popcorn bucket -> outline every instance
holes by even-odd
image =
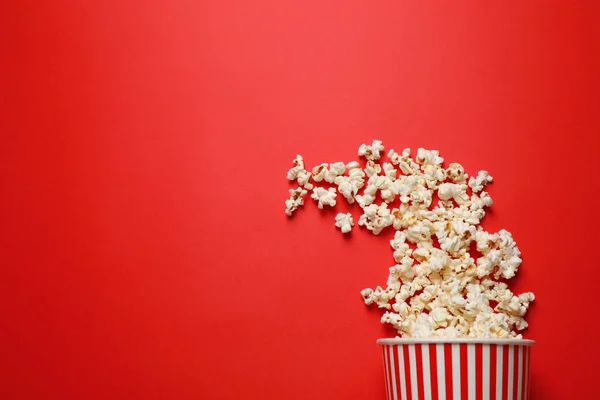
[[[376,342],[382,346],[387,400],[458,400],[528,400],[529,378],[530,348],[535,342],[531,340],[517,339],[380,339]]]

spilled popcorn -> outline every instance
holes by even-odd
[[[358,150],[358,155],[365,158],[365,168],[357,161],[319,164],[309,172],[305,170],[303,157],[298,155],[287,175],[288,179],[297,183],[298,187],[290,190],[290,199],[286,200],[286,214],[290,216],[304,203],[304,196],[310,191],[319,208],[335,206],[338,192],[350,204],[357,203],[363,211],[357,223],[376,235],[388,228],[397,231],[390,242],[396,264],[390,267],[385,287],[368,288],[360,291],[366,305],[374,304],[385,310],[381,321],[392,325],[402,337],[423,338],[433,337],[510,338],[523,338],[518,332],[528,327],[524,317],[531,302],[535,297],[531,292],[515,295],[502,280],[514,277],[521,263],[520,252],[510,232],[503,230],[493,234],[485,231],[480,224],[485,214],[485,209],[494,203],[484,188],[494,179],[485,171],[481,171],[475,176],[469,177],[460,163],[452,163],[445,167],[438,151],[419,148],[413,160],[409,148],[399,153],[392,149],[387,154],[388,162],[380,163],[385,148],[380,140],[374,140],[371,145],[362,144]],[[335,218],[335,225],[344,233],[350,232],[354,225],[353,215],[340,213]],[[479,254],[474,258],[469,251],[472,245]],[[393,208],[389,203],[399,203]],[[313,185],[322,182],[322,186]]]

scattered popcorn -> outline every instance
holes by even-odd
[[[394,200],[396,196],[392,187],[392,183],[393,183],[392,179],[386,176],[375,176],[373,180],[373,184],[378,191],[380,191],[381,198],[386,202],[390,202]]]
[[[482,170],[478,173],[477,177],[471,177],[468,182],[469,187],[476,193],[482,191],[487,184],[493,181],[493,179],[487,171]]]
[[[358,155],[364,157],[368,160],[372,161],[380,159],[381,154],[384,150],[381,140],[373,140],[372,145],[368,145],[362,144],[359,148]]]
[[[365,304],[369,305],[373,303],[373,290],[369,288],[365,289],[364,288],[361,292],[361,296],[362,296],[365,303]]]
[[[302,155],[297,155],[293,162],[294,167],[289,170],[287,174],[287,179],[292,181],[297,180],[298,184],[308,190],[312,190],[314,186],[310,183],[311,173],[306,171],[304,168],[304,161]]]
[[[377,235],[385,228],[389,226],[393,223],[393,218],[390,211],[387,207],[386,202],[380,205],[372,204],[364,208],[364,213],[359,219],[358,223],[360,226],[364,226],[374,234]]]
[[[370,177],[377,176],[381,171],[381,165],[369,160],[367,162],[365,170],[364,170],[366,175],[370,178]]]
[[[335,220],[335,226],[339,228],[340,228],[342,233],[349,233],[354,225],[354,222],[351,214],[349,213],[343,214],[345,213],[340,213],[336,215]]]
[[[309,172],[305,170],[303,158],[298,154],[286,178],[298,182],[299,188],[290,189],[290,199],[286,201],[286,214],[290,215],[304,203],[303,196],[310,190],[319,207],[336,205],[337,191],[350,203],[357,202],[363,211],[357,223],[376,235],[391,226],[396,231],[390,243],[396,264],[390,267],[385,287],[368,288],[360,291],[365,304],[385,309],[380,322],[391,324],[402,337],[422,338],[435,337],[458,338],[523,338],[519,332],[528,327],[524,317],[535,296],[529,291],[516,296],[501,279],[509,279],[515,276],[522,261],[520,252],[510,232],[503,230],[493,233],[485,231],[480,224],[493,201],[484,188],[494,180],[487,171],[479,171],[478,176],[469,177],[460,163],[450,163],[446,169],[443,165],[444,161],[437,150],[418,149],[413,160],[410,149],[404,149],[400,154],[391,148],[387,154],[389,162],[380,163],[384,148],[381,141],[376,140],[370,145],[362,144],[357,153],[367,160],[365,169],[356,160],[346,164],[341,162],[319,164]],[[334,224],[344,233],[350,232],[354,224],[351,214],[337,213]],[[314,187],[310,181],[326,182],[337,186],[332,188]],[[475,257],[469,251],[472,244],[480,254]],[[435,194],[440,201],[432,207]]]
[[[301,155],[297,155],[293,162],[294,167],[289,170],[287,174],[287,179],[292,181],[296,179],[298,175],[301,171],[305,171],[303,158]]]
[[[311,198],[318,202],[318,207],[322,210],[324,205],[328,205],[332,207],[336,206],[336,198],[337,194],[335,188],[331,188],[327,189],[321,187],[317,187],[312,190]]]
[[[323,181],[327,172],[328,164],[324,163],[317,166],[316,166],[312,169],[312,173],[313,179],[315,182],[319,182]]]
[[[342,162],[331,163],[329,170],[326,171],[324,178],[326,182],[330,183],[334,183],[335,179],[339,176],[344,174],[346,170],[346,165]]]
[[[462,205],[469,201],[469,198],[466,192],[467,188],[467,185],[462,184],[444,183],[439,186],[438,195],[441,200],[454,200],[457,204]]]
[[[348,176],[338,176],[334,179],[334,183],[338,186],[338,191],[345,197],[349,204],[355,203],[355,197],[358,192],[364,185],[364,180],[365,174],[356,160],[355,162],[348,163],[345,167],[348,172]]]
[[[395,233],[394,239],[389,242],[394,250],[393,255],[397,263],[401,263],[403,259],[407,256],[412,256],[412,250],[406,242],[406,234],[400,230]]]
[[[295,189],[290,189],[289,191],[290,195],[290,199],[286,200],[285,205],[286,203],[286,215],[292,216],[293,212],[297,210],[299,206],[303,205],[304,201],[303,196],[308,192],[300,187]]]
[[[430,151],[423,148],[418,148],[417,155],[415,159],[418,164],[425,165],[432,165],[439,166],[443,163],[444,159],[439,156],[439,152],[436,150],[432,150]]]
[[[406,148],[403,151],[401,156],[397,160],[401,170],[403,174],[408,175],[420,175],[420,168],[418,164],[410,158],[410,153],[411,155],[410,149]],[[394,163],[394,159],[392,159],[392,163]]]
[[[428,188],[433,189],[441,182],[445,181],[446,177],[447,177],[446,172],[444,169],[437,165],[424,165],[422,169],[424,173],[423,176]]]
[[[392,181],[396,179],[397,177],[397,169],[395,169],[393,164],[389,163],[383,163],[383,169],[385,176],[391,179]]]
[[[462,165],[458,163],[451,163],[446,171],[448,178],[449,178],[455,183],[466,183],[466,181],[468,177],[469,176],[465,174],[464,169]]]
[[[312,190],[314,187],[312,183],[310,183],[311,173],[304,172],[300,172],[297,180],[298,184],[308,190]]]
[[[394,149],[390,149],[390,150],[387,155],[392,165],[399,165],[401,161],[402,155],[397,153]]]
[[[363,193],[363,195],[359,195],[355,196],[355,198],[359,205],[363,209],[374,202],[376,198],[377,188],[375,185],[367,185]]]

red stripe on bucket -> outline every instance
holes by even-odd
[[[460,345],[460,385],[461,399],[468,400],[468,345]]]

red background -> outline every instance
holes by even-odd
[[[363,287],[383,284],[393,260],[388,241],[391,231],[376,238],[359,228],[347,240],[333,227],[334,212],[319,213],[312,201],[290,221],[283,212],[289,186],[284,177],[296,152],[303,154],[308,164],[355,159],[358,145],[380,137],[388,147],[437,148],[448,161],[460,161],[471,174],[485,167],[496,179],[489,191],[496,202],[485,228],[511,230],[525,258],[514,288],[534,291],[538,299],[528,318],[531,327],[526,336],[537,341],[532,360],[532,399],[589,399],[598,393],[596,372],[589,364],[599,353],[590,347],[597,304],[597,150],[599,83],[599,11],[595,1],[462,2],[396,1],[61,1],[4,1],[0,7],[0,274],[0,399],[384,399],[383,374],[376,338],[393,334],[379,324],[380,311],[366,309],[358,293]]]

